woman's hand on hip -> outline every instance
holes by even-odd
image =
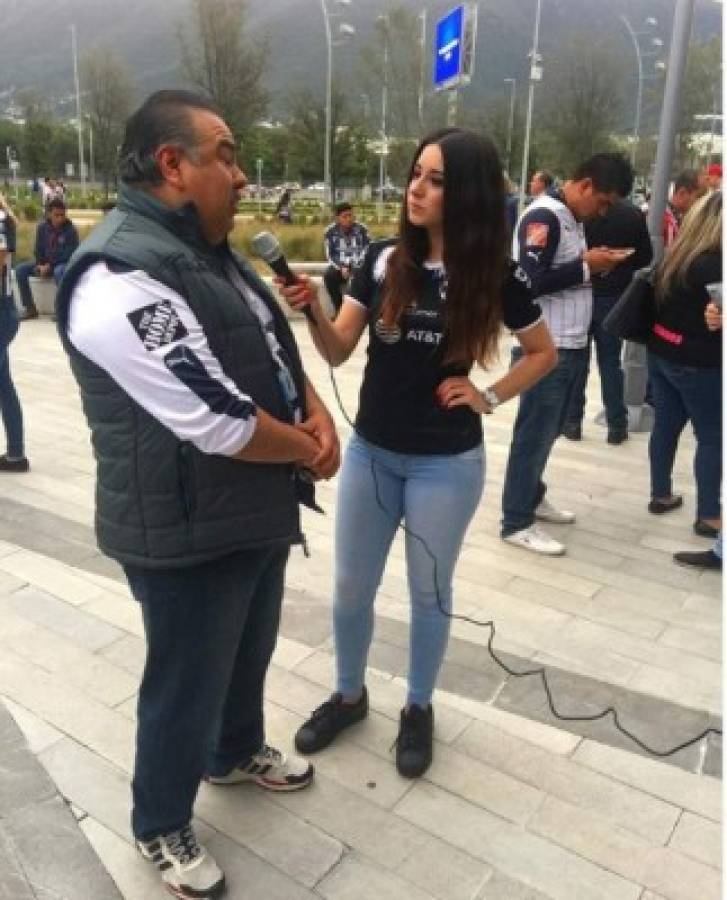
[[[475,412],[479,414],[486,414],[490,410],[481,393],[467,376],[453,376],[442,381],[435,392],[440,406],[446,409],[463,406],[468,406]]]

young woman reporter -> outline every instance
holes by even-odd
[[[361,388],[359,410],[340,476],[336,524],[335,588],[333,609],[337,667],[336,692],[312,714],[295,736],[298,750],[310,754],[328,745],[342,729],[366,716],[369,705],[363,676],[374,623],[373,602],[398,523],[405,523],[407,571],[412,609],[407,703],[401,714],[396,757],[398,772],[411,778],[422,774],[431,763],[433,718],[430,701],[448,641],[452,600],[452,578],[464,535],[480,499],[484,481],[483,431],[480,418],[542,377],[555,364],[556,352],[538,306],[532,302],[526,276],[508,259],[502,166],[493,145],[477,133],[447,128],[425,138],[417,150],[409,174],[398,239],[372,243],[334,322],[328,320],[309,279],[281,291],[294,308],[310,307],[315,321],[310,333],[323,358],[336,367],[349,358],[366,327],[369,331],[368,358]],[[483,365],[495,355],[502,323],[515,333],[524,351],[523,359],[496,383],[480,393],[468,376],[475,361]]]

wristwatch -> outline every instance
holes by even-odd
[[[492,387],[487,387],[480,393],[488,407],[485,414],[491,414],[500,403],[501,401]]]

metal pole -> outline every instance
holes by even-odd
[[[381,16],[384,23],[384,49],[383,72],[382,99],[381,151],[379,170],[379,202],[377,212],[378,221],[382,221],[384,208],[384,189],[386,173],[386,157],[388,150],[387,127],[388,85],[388,61],[389,57],[388,36],[388,16]]]
[[[505,83],[510,83],[510,102],[507,135],[505,167],[509,177],[510,175],[511,156],[514,119],[515,101],[517,80],[513,78],[505,78]]]
[[[530,145],[534,91],[539,61],[539,37],[541,14],[541,6],[542,0],[537,0],[533,45],[531,56],[531,61],[525,133],[522,163],[519,203],[519,212],[524,208],[525,202]]]
[[[93,133],[92,123],[89,121],[88,131],[89,129],[89,158],[90,178],[91,184],[95,184],[95,163],[94,156]]]
[[[424,128],[424,101],[426,69],[426,38],[427,16],[426,10],[424,8],[420,13],[421,28],[420,41],[420,78],[418,100],[418,116],[420,132],[423,134]]]
[[[256,159],[257,181],[258,207],[258,217],[262,219],[262,175],[263,161],[260,157]]]
[[[458,97],[457,88],[453,88],[448,91],[447,110],[447,124],[450,128],[456,126],[457,115]]]
[[[643,65],[641,49],[639,44],[637,35],[626,16],[622,14],[620,19],[626,28],[633,43],[637,60],[637,66],[638,78],[635,113],[632,148],[631,155],[631,163],[635,168],[640,134],[640,122],[642,105],[643,85]]]
[[[76,108],[78,131],[78,143],[79,165],[82,195],[86,196],[86,182],[84,164],[84,156],[81,107],[77,52],[76,31],[75,25],[70,25],[72,40],[72,50],[74,77],[76,100]]]
[[[331,142],[332,120],[332,43],[330,25],[325,0],[321,0],[321,7],[323,15],[325,30],[327,54],[326,95],[325,120],[324,169],[325,199],[329,206],[332,204],[331,167]]]
[[[662,110],[653,184],[648,217],[648,226],[656,261],[663,255],[662,225],[674,156],[675,142],[681,106],[685,70],[694,9],[694,0],[676,0],[676,4]],[[627,342],[624,351],[624,397],[628,410],[630,431],[648,430],[650,426],[644,411],[644,400],[647,380],[646,351],[643,346]]]

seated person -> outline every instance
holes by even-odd
[[[38,318],[38,313],[33,300],[29,280],[32,275],[45,278],[53,278],[57,285],[63,276],[67,263],[79,243],[79,238],[76,228],[67,216],[67,210],[64,201],[55,197],[48,205],[48,216],[37,225],[34,253],[35,261],[22,263],[16,267],[16,277],[21,300],[24,310],[20,318],[24,320]]]
[[[335,206],[335,222],[328,227],[324,235],[324,248],[329,265],[324,274],[324,283],[336,311],[339,312],[343,299],[343,290],[347,286],[355,268],[359,267],[370,240],[367,229],[361,224],[356,222],[351,203],[343,202]]]

